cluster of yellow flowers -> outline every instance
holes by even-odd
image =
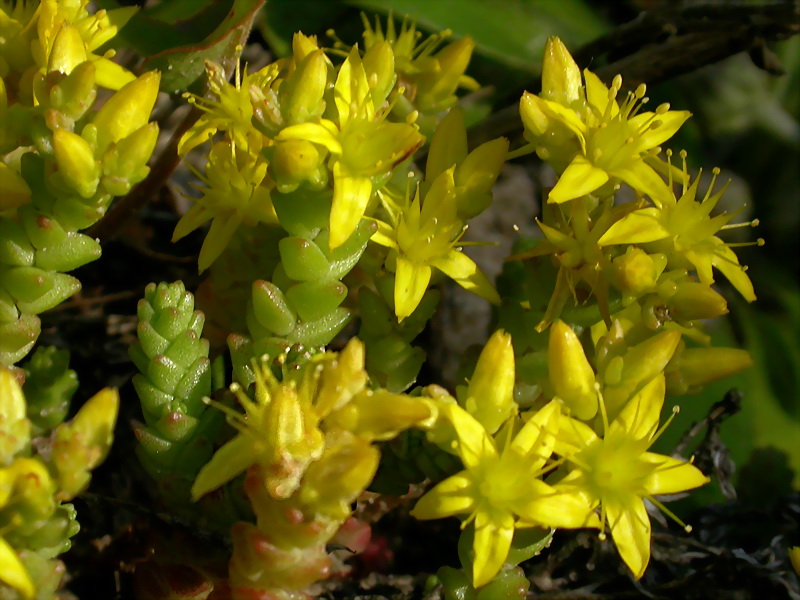
[[[102,217],[114,197],[125,194],[148,174],[147,162],[158,138],[158,125],[148,122],[158,92],[159,74],[152,71],[138,78],[112,61],[113,50],[99,56],[95,51],[111,39],[136,11],[135,7],[90,13],[87,0],[44,0],[40,2],[0,2],[0,245],[0,365],[11,365],[25,356],[34,344],[41,328],[37,316],[80,290],[80,282],[66,273],[101,256],[98,241],[80,233]],[[93,109],[99,88],[118,90],[97,110]]]
[[[755,299],[752,285],[731,247],[714,235],[728,226],[733,214],[710,215],[725,189],[697,198],[698,179],[689,180],[684,153],[682,170],[660,158],[660,145],[672,136],[690,115],[662,105],[653,112],[638,111],[646,99],[643,84],[618,104],[622,81],[618,75],[609,89],[588,69],[582,74],[561,41],[552,37],[546,46],[541,95],[524,94],[520,108],[529,145],[515,152],[519,156],[534,149],[559,175],[538,223],[545,238],[515,259],[534,259],[557,271],[555,289],[545,310],[538,313],[530,301],[506,299],[506,304],[541,318],[534,329],[547,337],[525,330],[515,344],[527,352],[520,364],[529,371],[520,377],[532,390],[520,415],[514,398],[515,362],[510,337],[501,330],[487,344],[466,390],[456,401],[435,385],[425,391],[439,402],[443,419],[428,432],[431,440],[461,457],[465,470],[439,483],[419,501],[412,514],[424,520],[460,514],[474,529],[471,570],[474,588],[491,582],[507,559],[515,529],[599,527],[603,540],[608,529],[622,557],[636,578],[642,577],[650,557],[650,522],[645,502],[653,503],[682,524],[655,496],[689,490],[709,481],[691,462],[648,451],[665,427],[659,425],[667,387],[678,394],[748,367],[751,359],[744,351],[722,348],[685,348],[684,336],[707,343],[700,321],[727,313],[726,301],[712,288],[714,267],[720,270],[749,302]],[[558,317],[591,307],[593,297],[602,320],[570,326]],[[622,182],[635,190],[637,200],[614,202]],[[508,324],[515,334],[524,328],[518,323]],[[681,185],[682,195],[676,199],[672,187]]]
[[[90,471],[102,463],[111,445],[120,400],[115,389],[106,388],[87,401],[69,422],[59,424],[52,432],[47,446],[32,447],[32,424],[26,413],[26,399],[11,370],[0,367],[0,591],[6,584],[26,599],[32,599],[37,592],[53,594],[59,583],[63,569],[54,558],[70,548],[70,538],[78,531],[74,507],[67,503],[87,487],[91,478]]]
[[[210,315],[218,338],[227,337],[234,382],[225,393],[223,372],[210,361],[223,344],[201,338],[205,320],[182,283],[150,285],[139,307],[138,343],[129,354],[141,373],[133,378],[146,421],[136,426],[139,457],[170,508],[211,496],[231,498],[235,508],[215,522],[231,529],[230,590],[235,598],[297,598],[333,568],[325,547],[353,514],[352,505],[373,480],[388,442],[412,428],[422,429],[430,448],[464,467],[435,483],[411,511],[419,520],[460,516],[472,550],[463,562],[473,588],[490,585],[510,559],[518,529],[595,528],[610,536],[636,579],[642,577],[650,558],[649,502],[673,516],[656,497],[696,488],[709,480],[691,462],[649,451],[667,424],[660,425],[666,392],[684,393],[750,366],[747,352],[709,346],[702,322],[727,313],[727,302],[712,286],[717,269],[748,302],[756,299],[752,284],[730,244],[717,237],[736,215],[713,213],[724,191],[690,176],[685,155],[660,150],[691,115],[664,104],[647,113],[645,85],[626,93],[618,75],[608,87],[588,69],[583,74],[558,38],[547,41],[541,95],[524,93],[520,107],[527,145],[510,153],[508,140],[499,137],[470,150],[456,91],[478,87],[465,71],[475,44],[469,36],[443,45],[448,32],[425,39],[407,19],[398,30],[391,19],[385,27],[365,21],[364,44],[323,49],[314,37],[295,34],[291,55],[252,73],[237,66],[232,84],[221,66],[207,62],[208,95],[186,95],[200,115],[177,146],[181,158],[203,146],[207,151],[193,204],[175,226],[175,241],[210,223],[198,260],[200,272],[211,269],[197,300],[231,317]],[[64,273],[100,256],[98,242],[79,233],[102,217],[110,202],[145,177],[159,128],[148,120],[158,92],[159,74],[134,76],[97,52],[133,14],[135,9],[89,12],[88,0],[0,1],[0,364],[14,364],[36,343],[38,315],[78,290],[79,283]],[[57,424],[45,453],[33,449],[25,399],[10,370],[0,368],[0,582],[29,599],[36,590],[28,550],[57,554],[67,546],[74,517],[62,503],[79,493],[107,451],[119,401],[114,390],[100,391],[69,423]],[[520,275],[521,296],[500,292],[463,249],[468,222],[490,206],[494,185],[506,160],[536,151],[558,174],[538,221],[543,237],[507,264]],[[409,392],[425,356],[412,345],[439,301],[430,288],[442,274],[496,306],[501,328],[487,342],[467,383],[453,395],[435,384]],[[326,348],[352,317],[361,318],[361,340],[352,338],[338,354]],[[97,86],[117,91],[94,113]],[[425,169],[412,160],[430,137]],[[617,194],[623,184],[634,192],[623,201]],[[43,536],[59,520],[58,537]],[[223,412],[232,428],[219,427]]]

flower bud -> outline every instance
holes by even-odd
[[[72,420],[56,428],[52,450],[52,459],[58,473],[59,499],[68,501],[85,489],[91,477],[89,471],[98,466],[105,458],[111,446],[119,405],[119,397],[116,389],[106,388],[96,394],[85,403]]]
[[[612,281],[621,293],[637,297],[651,289],[655,286],[659,273],[654,261],[645,251],[631,246],[626,253],[612,260],[611,273]]]
[[[466,220],[475,217],[486,209],[491,203],[491,190],[505,162],[508,149],[508,140],[504,138],[497,138],[481,145],[470,153],[456,171],[455,179],[459,218]]]
[[[325,107],[323,97],[328,81],[328,66],[329,62],[322,49],[316,49],[305,57],[284,83],[281,90],[286,100],[282,102],[286,125],[294,125],[304,123],[317,118],[321,115]]]
[[[10,370],[0,367],[0,465],[7,465],[13,460],[16,454],[28,446],[30,439],[30,423],[26,416],[26,404],[22,389]]]
[[[670,392],[679,394],[695,392],[698,388],[715,381],[738,374],[753,365],[753,360],[749,353],[745,350],[733,348],[709,347],[711,348],[687,348],[677,354],[667,370],[667,384]]]
[[[528,92],[524,92],[520,101],[520,115],[523,123],[525,136],[528,141],[533,141],[533,138],[543,136],[550,126],[550,120],[546,113],[542,107],[543,101],[537,96]]]
[[[103,188],[112,195],[119,196],[126,194],[133,185],[144,179],[149,171],[147,163],[154,149],[158,137],[159,129],[157,123],[148,123],[119,142],[105,153],[102,160],[103,172]]]
[[[542,98],[568,106],[583,99],[583,88],[580,70],[568,50],[558,37],[550,37],[546,42],[544,54],[542,77]]]
[[[467,157],[467,138],[464,120],[464,110],[456,104],[440,122],[431,140],[426,166],[426,180],[432,182],[443,172],[454,166],[460,165]]]
[[[416,103],[421,111],[440,110],[453,104],[455,100],[455,92],[461,82],[475,46],[474,38],[466,36],[444,47],[433,57],[438,64],[439,68],[436,72],[425,73],[425,77],[419,81],[416,99]]]
[[[728,313],[727,303],[724,297],[709,286],[698,282],[684,281],[679,283],[675,292],[668,300],[668,304],[673,319],[684,322],[699,319],[712,319]]]
[[[50,104],[60,112],[65,114],[74,120],[80,119],[93,104],[96,97],[95,80],[95,67],[91,61],[85,61],[74,68],[70,74],[62,79],[50,89]]]
[[[53,132],[53,146],[56,162],[60,173],[67,185],[83,197],[88,198],[94,195],[99,182],[100,168],[96,162],[91,146],[80,136],[62,129],[58,129]]]
[[[362,59],[363,64],[371,89],[372,101],[376,109],[382,106],[394,86],[396,80],[395,59],[391,44],[383,40],[371,46],[367,51]]]
[[[87,60],[86,49],[82,38],[77,28],[67,23],[63,23],[58,31],[53,43],[48,60],[47,70],[50,72],[57,71],[66,74],[70,74],[75,67]]]
[[[288,193],[294,191],[302,182],[315,176],[323,157],[320,154],[315,145],[308,141],[291,139],[276,143],[275,149],[270,166],[271,174],[276,182],[278,191],[282,193]]]
[[[100,152],[104,152],[110,143],[115,143],[126,137],[146,124],[156,100],[160,78],[160,73],[152,71],[142,75],[137,79],[126,85],[111,97],[96,114],[92,122],[97,131],[97,147]]]
[[[467,390],[466,397],[463,404],[467,411],[479,421],[490,435],[494,434],[499,428],[517,409],[513,396],[515,377],[515,368],[514,353],[510,334],[498,329],[491,337],[482,350]]]
[[[597,395],[595,388],[595,375],[587,359],[580,341],[570,326],[559,320],[551,324],[548,352],[549,377],[558,397],[572,410],[576,417],[582,420],[588,420],[594,417],[598,410]]]

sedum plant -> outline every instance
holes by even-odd
[[[705,322],[728,313],[727,299],[712,286],[720,272],[747,302],[755,300],[754,288],[725,233],[736,215],[717,211],[724,190],[690,172],[686,153],[661,149],[691,115],[664,104],[646,112],[646,85],[627,92],[619,75],[607,86],[595,73],[581,70],[558,37],[547,40],[540,94],[523,93],[519,108],[525,139],[521,146],[502,137],[471,147],[458,91],[480,87],[466,72],[475,43],[469,36],[447,43],[448,32],[424,39],[409,20],[372,23],[365,16],[363,44],[323,46],[315,37],[296,33],[288,55],[253,71],[237,62],[243,47],[224,37],[222,59],[209,39],[187,51],[195,65],[204,50],[205,90],[195,85],[181,97],[195,108],[171,144],[194,178],[191,196],[173,231],[172,241],[199,239],[197,290],[181,280],[147,285],[137,308],[136,340],[129,349],[142,416],[133,422],[136,450],[153,504],[198,535],[223,540],[213,552],[170,552],[157,540],[151,557],[134,560],[137,595],[149,599],[186,597],[173,572],[196,576],[198,596],[297,600],[317,596],[325,579],[348,572],[336,548],[364,551],[371,533],[359,504],[373,495],[396,493],[415,519],[460,518],[459,567],[443,566],[435,578],[447,598],[524,598],[530,585],[521,564],[545,551],[557,529],[592,529],[600,541],[610,537],[634,580],[643,577],[651,556],[650,504],[691,530],[665,506],[663,497],[697,488],[710,480],[693,462],[650,449],[673,418],[662,416],[665,394],[686,394],[751,366],[746,351],[711,346]],[[47,598],[56,595],[63,567],[56,559],[78,527],[72,505],[109,449],[118,407],[117,392],[104,388],[66,421],[77,381],[64,352],[40,347],[22,368],[12,367],[33,348],[40,328],[38,316],[76,292],[81,284],[67,272],[99,257],[100,242],[80,232],[100,221],[112,202],[146,177],[159,126],[148,121],[161,83],[158,71],[135,76],[111,60],[115,52],[102,49],[135,14],[134,8],[92,11],[84,0],[0,4],[0,92],[0,364],[0,440],[0,597]],[[469,223],[493,205],[492,190],[506,162],[536,153],[557,175],[536,221],[542,236],[519,240],[495,285],[464,250]],[[493,306],[493,331],[465,379],[452,390],[429,381],[416,385],[426,354],[416,343],[446,291],[445,277]],[[100,108],[93,108],[100,88],[110,90]],[[173,48],[156,57],[172,60]]]
[[[114,197],[125,194],[148,174],[147,163],[158,137],[158,125],[147,122],[158,92],[159,74],[151,71],[138,78],[114,62],[112,49],[102,55],[94,52],[113,38],[135,11],[133,7],[90,13],[87,1],[47,0],[40,2],[2,3],[0,14],[3,41],[0,45],[0,125],[4,133],[0,145],[0,276],[0,364],[9,366],[22,359],[33,347],[41,329],[38,315],[80,291],[80,281],[66,273],[100,257],[99,242],[81,232],[100,220]],[[94,107],[100,89],[116,91],[101,107]]]

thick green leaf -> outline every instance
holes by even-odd
[[[151,9],[139,11],[120,32],[119,38],[127,43],[146,58],[144,70],[157,69],[162,72],[161,90],[171,93],[178,93],[186,90],[203,75],[206,60],[220,63],[227,72],[232,69],[241,52],[241,48],[247,40],[255,15],[266,0],[177,0],[162,3]],[[111,9],[119,6],[114,0],[99,0],[100,8]]]
[[[187,90],[204,72],[206,60],[220,63],[226,71],[230,71],[241,52],[241,48],[247,40],[256,13],[266,0],[234,0],[232,7],[225,17],[211,33],[198,42],[166,50],[149,58],[144,65],[148,69],[158,69],[162,72],[161,89],[171,93],[176,93]]]
[[[596,11],[592,10],[581,0],[544,0],[535,2],[528,0],[500,0],[493,2],[485,0],[467,0],[436,2],[429,0],[350,0],[349,3],[362,8],[399,16],[406,15],[416,20],[419,25],[434,32],[450,28],[455,36],[471,35],[476,41],[478,53],[509,66],[534,73],[539,73],[545,40],[550,36],[559,35],[569,47],[603,34],[607,26]]]

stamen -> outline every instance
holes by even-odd
[[[661,426],[650,439],[651,445],[657,441],[680,411],[680,407],[676,405],[672,409],[672,413],[668,419]]]
[[[682,187],[682,194],[685,194],[688,188],[689,182],[689,177],[687,163],[687,154],[686,150],[681,150],[679,154],[682,160],[682,170],[685,176],[684,181]]]
[[[657,507],[661,511],[678,524],[688,533],[692,532],[692,527],[684,522],[678,517],[662,503],[652,496],[648,495],[644,496]]]
[[[750,221],[740,223],[732,224],[727,224],[721,227],[720,230],[726,230],[739,228],[750,227],[756,227],[760,225],[760,221],[757,218]]]

